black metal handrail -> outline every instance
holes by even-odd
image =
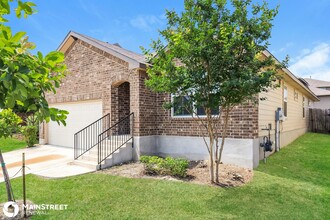
[[[113,125],[109,128],[98,135],[98,161],[99,169],[101,169],[101,163],[104,161],[124,145],[131,140],[133,141],[133,132],[134,113],[131,113],[131,114],[120,120],[120,121]]]
[[[98,144],[98,135],[109,128],[110,126],[110,114],[106,114],[106,115],[87,126],[76,133],[75,132],[74,139],[74,159],[77,159],[84,154],[94,147]]]

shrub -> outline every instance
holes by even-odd
[[[26,144],[27,142],[28,147],[30,147],[35,146],[33,145],[37,143],[37,136],[38,128],[35,126],[26,126],[22,127],[21,131],[24,136],[25,140]]]
[[[183,159],[176,159],[169,157],[165,158],[165,159],[160,157],[154,156],[140,156],[140,161],[144,164],[146,173],[148,174],[165,175],[169,175],[177,177],[186,177],[187,175],[187,169],[189,164],[187,160]]]
[[[37,143],[38,131],[38,125],[39,123],[37,119],[34,115],[30,115],[26,120],[26,124],[28,125],[22,127],[21,130],[21,131],[24,136],[26,142],[29,148],[33,146]]]
[[[10,109],[5,109],[1,111],[0,112],[0,137],[5,137],[3,138],[11,137],[13,134],[14,133],[18,131],[18,126],[22,121],[22,119],[18,116]]]
[[[167,157],[164,164],[166,169],[171,171],[171,175],[181,177],[186,177],[187,175],[187,169],[189,165],[189,163],[187,160],[183,159],[176,159],[169,157]]]

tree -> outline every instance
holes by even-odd
[[[18,116],[10,109],[6,109],[1,111],[0,112],[0,134],[2,134],[1,136],[5,138],[12,136],[12,134],[18,130],[19,126],[19,125],[22,121],[22,119]]]
[[[194,117],[198,117],[200,124],[205,130],[208,136],[208,141],[204,140],[209,153],[210,181],[219,183],[219,166],[221,159],[228,127],[229,115],[234,107],[243,103],[257,101],[257,94],[277,85],[273,82],[277,79],[276,71],[283,66],[277,63],[270,57],[262,57],[262,52],[267,49],[272,27],[272,22],[278,11],[278,7],[270,10],[267,3],[257,4],[252,4],[250,0],[230,0],[231,6],[224,0],[184,0],[184,10],[180,15],[174,11],[166,11],[168,23],[166,28],[159,32],[163,40],[152,41],[151,50],[142,49],[152,66],[147,71],[149,78],[146,82],[147,87],[151,88],[153,91],[174,94],[179,97],[186,97],[184,106]],[[206,115],[206,119],[201,118],[194,112],[196,108],[203,108]],[[164,106],[168,108],[175,104],[172,99]],[[220,107],[220,111],[214,115],[214,110]],[[219,137],[222,138],[219,146]],[[214,163],[216,163],[216,168],[214,171]]]
[[[59,87],[61,79],[65,76],[66,70],[66,66],[64,63],[64,55],[60,52],[51,52],[44,57],[40,51],[35,56],[30,52],[35,48],[35,44],[29,42],[25,32],[12,33],[11,28],[5,25],[8,20],[4,17],[12,12],[12,4],[13,0],[4,0],[0,2],[0,109],[7,109],[20,108],[27,112],[32,112],[37,116],[39,121],[45,120],[48,122],[51,120],[64,124],[67,116],[68,112],[54,108],[50,108],[44,94],[48,92],[56,93],[55,89]],[[21,19],[22,15],[26,18],[34,13],[35,4],[31,2],[24,2],[20,0],[16,0],[17,6],[15,9],[16,17]],[[0,137],[4,135],[0,132]]]

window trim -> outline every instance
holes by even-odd
[[[294,89],[294,100],[298,102],[299,100],[299,94],[297,89]]]
[[[194,108],[194,113],[193,114],[185,115],[174,115],[174,106],[172,106],[171,109],[171,118],[205,118],[208,116],[206,115],[197,115],[195,112],[197,112],[197,108],[196,107],[192,107]],[[171,94],[171,102],[173,103],[175,96],[174,94]],[[221,110],[221,109],[219,105],[219,115]],[[218,116],[216,115],[211,115],[214,116]],[[194,104],[193,102],[193,106],[195,106]]]
[[[288,88],[285,84],[283,87],[283,115],[286,117],[288,117],[288,96],[289,96],[288,92]],[[285,102],[286,104],[286,109],[285,106]]]
[[[302,114],[303,118],[304,120],[306,117],[306,111],[305,107],[306,103],[306,100],[304,96],[302,96],[302,102],[303,116]]]

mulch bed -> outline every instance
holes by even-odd
[[[98,172],[107,174],[111,175],[115,175],[127,177],[132,178],[148,178],[168,180],[174,181],[189,182],[199,184],[216,186],[214,184],[210,184],[209,168],[206,161],[190,161],[189,167],[187,172],[188,176],[185,178],[178,178],[170,176],[163,176],[147,175],[144,170],[144,166],[141,162],[130,163],[124,164],[106,169]],[[220,182],[218,185],[222,187],[234,187],[241,186],[249,182],[253,177],[253,171],[249,169],[243,168],[237,166],[225,164],[220,164]]]

